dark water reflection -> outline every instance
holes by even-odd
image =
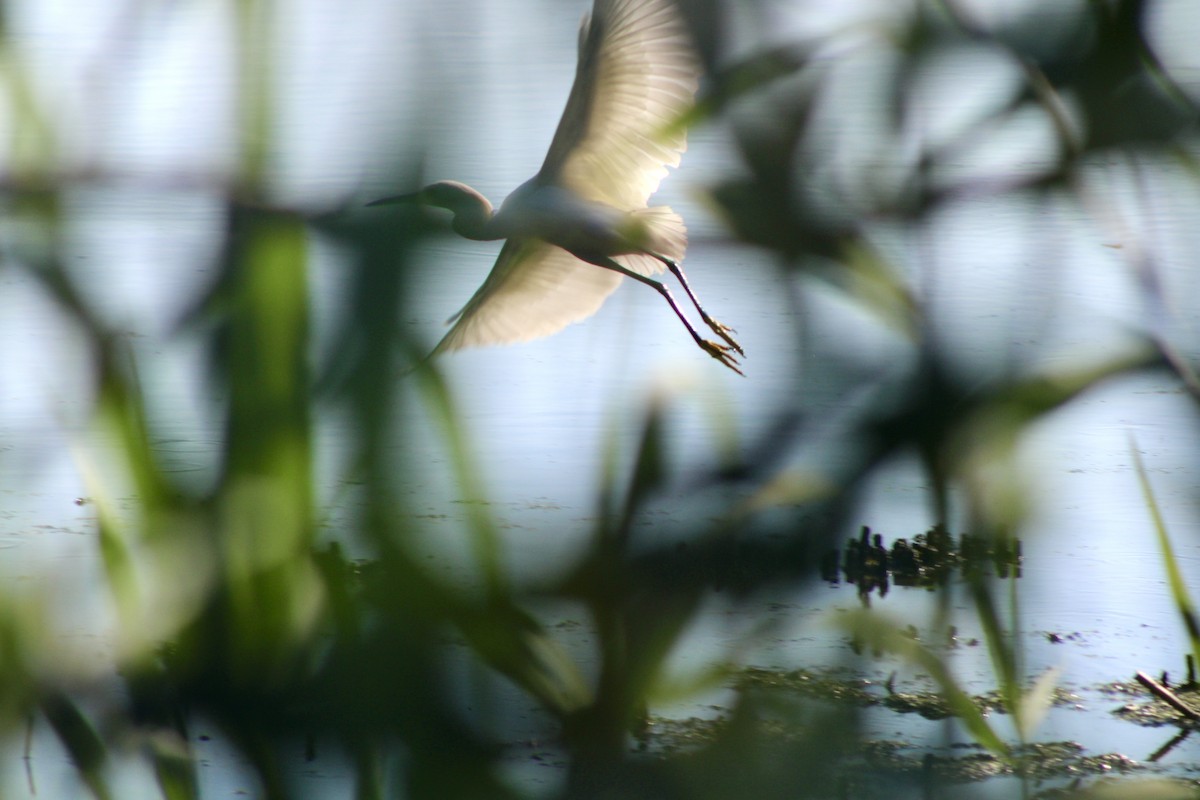
[[[975,580],[986,573],[1002,580],[1021,577],[1021,540],[999,541],[966,533],[958,537],[951,535],[942,524],[913,537],[911,542],[902,536],[887,544],[882,534],[872,532],[868,526],[863,526],[858,537],[848,539],[843,550],[833,549],[826,552],[821,563],[821,579],[835,586],[842,581],[856,586],[860,595],[865,597],[877,592],[881,598],[886,596],[892,583],[897,586],[936,589],[958,575]]]

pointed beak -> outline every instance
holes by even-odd
[[[420,202],[422,198],[422,192],[414,192],[405,194],[390,196],[371,201],[365,204],[368,207],[413,203]]]

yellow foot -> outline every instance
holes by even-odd
[[[719,336],[735,351],[740,355],[745,356],[744,350],[731,334],[736,333],[736,330],[714,319],[705,313],[702,318],[711,330]]]
[[[732,352],[732,348],[708,340],[700,339],[697,342],[704,351],[727,367],[740,375],[745,376],[738,366],[738,361]]]

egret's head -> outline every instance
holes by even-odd
[[[446,180],[431,184],[416,192],[387,197],[370,202],[367,206],[376,206],[415,203],[439,207],[457,211],[466,207],[482,205],[490,209],[490,203],[476,190],[458,181]]]
[[[478,192],[465,184],[451,179],[430,184],[417,193],[421,202],[444,208],[455,208],[463,203],[464,198],[483,198]]]
[[[371,201],[365,204],[369,207],[402,204],[418,203],[421,202],[421,196],[422,192],[416,192],[390,196]]]
[[[418,192],[383,198],[367,204],[371,206],[412,203],[449,209],[455,215],[450,227],[465,238],[480,240],[503,238],[503,234],[492,225],[493,207],[483,195],[466,185],[456,181],[441,181],[425,187]]]

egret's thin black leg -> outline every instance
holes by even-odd
[[[731,347],[741,355],[745,355],[744,351],[740,345],[732,336],[737,331],[711,317],[704,309],[690,286],[683,271],[674,260],[657,254],[652,254],[656,258],[664,263],[673,275],[677,278],[706,325],[722,338]]]
[[[599,258],[591,262],[608,269],[612,270],[649,286],[662,295],[698,345],[711,356],[740,375],[745,375],[738,367],[738,362],[731,351],[736,350],[739,354],[743,354],[741,348],[726,335],[714,326],[714,331],[728,342],[730,346],[723,345],[703,339],[681,310],[667,287],[662,283],[635,272],[608,258]],[[715,321],[711,321],[704,312],[699,310],[707,325],[712,327]],[[696,302],[694,296],[687,290],[693,302]]]

